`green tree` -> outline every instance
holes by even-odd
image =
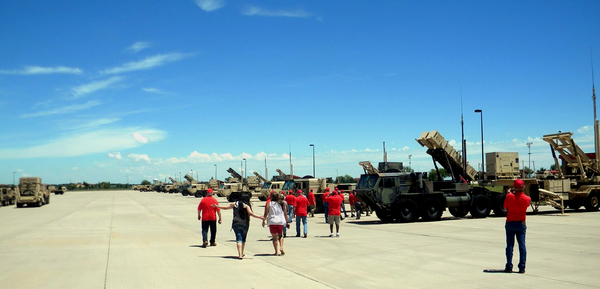
[[[435,169],[431,169],[428,175],[428,180],[433,181],[438,181],[438,173]],[[440,174],[442,179],[449,176],[451,175],[444,169],[442,168],[438,170]]]
[[[557,169],[555,164],[553,164],[550,166],[550,170],[557,170]]]
[[[151,182],[147,180],[143,180],[141,183],[141,185],[151,185]]]
[[[356,182],[354,178],[351,176],[347,174],[343,176],[338,176],[336,179],[336,183],[354,183]]]

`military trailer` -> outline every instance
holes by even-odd
[[[40,177],[21,177],[19,181],[19,185],[17,189],[16,199],[16,203],[17,207],[21,208],[25,205],[30,206],[36,206],[40,207],[50,202],[50,195],[49,191],[45,185],[44,186]]]
[[[6,187],[4,188],[0,188],[0,201],[2,206],[14,205],[16,200],[15,191],[13,188]]]

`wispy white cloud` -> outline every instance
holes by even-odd
[[[148,88],[143,88],[141,89],[145,92],[159,94],[166,94],[168,93],[157,88],[147,87]]]
[[[148,143],[148,139],[138,132],[134,132],[132,135],[133,138],[138,142],[144,144]]]
[[[130,136],[135,132],[142,134],[147,138],[148,143],[162,140],[165,137],[166,133],[162,131],[153,129],[144,129],[125,127],[127,128],[109,129],[105,129],[82,133],[69,133],[57,139],[49,140],[37,146],[14,148],[4,148],[0,149],[0,159],[14,159],[35,158],[50,157],[54,158],[59,157],[71,157],[102,153],[107,153],[127,149],[135,148],[143,145]]]
[[[305,18],[313,16],[313,15],[301,9],[295,10],[271,10],[258,7],[254,6],[251,6],[242,11],[242,14],[248,16],[256,16],[279,17]]]
[[[136,162],[145,162],[150,163],[151,161],[148,155],[146,154],[135,154],[131,153],[127,155],[128,158]]]
[[[120,121],[120,119],[118,118],[99,118],[101,119],[87,120],[85,121],[77,120],[77,124],[74,125],[70,123],[69,126],[70,129],[93,129],[102,126],[114,123]]]
[[[141,42],[136,42],[134,43],[130,46],[127,49],[136,53],[142,50],[149,48],[151,45],[151,43],[150,42],[146,42],[140,41]]]
[[[91,93],[104,89],[111,87],[114,84],[120,82],[125,78],[119,76],[115,76],[104,80],[96,81],[85,84],[71,88],[73,98],[79,98]]]
[[[145,70],[164,65],[169,63],[179,61],[189,56],[187,54],[179,53],[172,53],[168,54],[160,54],[148,57],[140,61],[134,62],[130,62],[118,67],[111,68],[101,71],[102,74],[117,74],[130,72],[132,71]]]
[[[119,160],[122,160],[122,156],[120,152],[110,152],[109,154],[108,152],[108,157],[111,158]]]
[[[26,118],[46,116],[53,115],[68,114],[91,108],[101,104],[99,101],[94,100],[81,104],[77,104],[51,109],[46,110],[28,114],[24,114],[19,117]]]
[[[0,70],[0,74],[15,75],[29,75],[50,74],[82,74],[83,72],[81,69],[61,66],[55,67],[50,67],[30,66],[26,66],[22,69],[18,70]]]
[[[209,12],[220,9],[221,8],[225,5],[225,1],[223,0],[195,0],[196,3],[198,7],[207,12]]]

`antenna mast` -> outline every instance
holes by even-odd
[[[462,162],[463,170],[466,171],[467,171],[467,167],[466,150],[466,143],[464,135],[464,127],[463,108],[463,101],[462,88],[462,84],[461,86],[461,124],[462,138],[461,142],[462,146]]]
[[[595,150],[595,169],[598,170],[600,169],[600,125],[597,119],[596,101],[595,88],[594,72],[593,57],[592,50],[590,46],[590,52],[592,71],[593,94],[592,96],[593,100],[594,122],[594,128]]]

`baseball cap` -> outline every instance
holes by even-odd
[[[209,188],[207,191],[208,194],[213,194],[213,189]]]
[[[513,186],[516,188],[524,188],[524,184],[523,180],[519,179],[518,179],[513,182]]]

